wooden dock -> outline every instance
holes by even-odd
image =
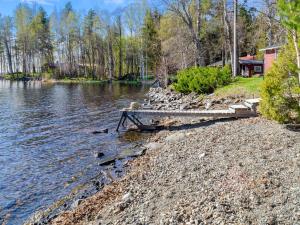
[[[137,109],[125,108],[120,111],[122,115],[117,128],[117,132],[122,124],[124,126],[125,121],[128,119],[140,129],[143,130],[147,128],[138,118],[142,118],[151,116],[158,117],[196,117],[215,118],[213,119],[222,118],[243,118],[256,116],[257,114],[256,110],[259,103],[260,99],[248,99],[243,104],[230,106],[228,109],[224,110],[165,110],[153,110]]]

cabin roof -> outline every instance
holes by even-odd
[[[263,61],[257,60],[239,60],[239,63],[242,65],[250,65],[248,64],[255,65],[262,65],[265,63]]]
[[[239,62],[239,64],[244,65],[263,65],[264,63],[264,61],[258,60],[244,60],[240,59]],[[219,62],[216,62],[212,64],[208,65],[211,66],[222,66],[222,61],[217,61]],[[226,62],[226,64],[230,64],[231,62],[230,60]]]
[[[262,49],[259,49],[259,51],[264,51],[269,50],[278,49],[282,47],[282,45],[272,45],[274,46],[270,46]]]

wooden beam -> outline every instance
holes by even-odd
[[[147,110],[143,109],[137,110],[129,108],[121,110],[122,116],[117,129],[118,132],[119,127],[122,122],[123,117],[128,118],[132,122],[138,127],[144,127],[145,125],[140,122],[137,118],[138,116],[143,117],[151,116],[166,117],[170,116],[173,117],[194,117],[217,118],[241,118],[252,117],[257,115],[256,108],[260,100],[261,99],[250,99],[246,100],[244,104],[230,106],[228,110],[185,110],[187,111],[181,110]]]

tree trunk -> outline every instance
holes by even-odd
[[[194,17],[194,12],[190,12],[190,5],[187,3],[190,1],[174,1],[174,3],[172,3],[168,1],[164,1],[168,6],[170,10],[177,14],[182,20],[185,23],[191,34],[192,39],[196,49],[195,58],[195,64],[196,66],[200,66],[204,65],[204,63],[202,59],[202,51],[201,47],[202,47],[200,36],[201,26],[201,19],[202,15],[201,10],[201,0],[197,0],[195,3],[196,5],[195,14],[197,19],[196,24],[196,28],[195,25]]]
[[[4,37],[4,41],[6,53],[8,63],[9,73],[10,74],[14,73],[13,72],[12,63],[12,57],[10,49],[8,44],[8,40],[5,38]]]
[[[298,84],[300,87],[300,57],[299,42],[299,38],[296,30],[295,29],[292,33],[294,45],[296,52],[296,56],[298,71]]]
[[[197,52],[196,54],[197,66],[203,66],[202,54],[201,45],[201,41],[199,35],[200,37],[201,27],[201,0],[198,0],[196,8],[197,8],[197,24],[195,38]]]
[[[197,37],[195,38],[196,46],[196,62],[197,66],[203,66],[204,64],[202,58],[201,42],[201,40]]]
[[[224,27],[225,39],[226,45],[229,45],[229,50],[231,62],[232,69],[234,68],[233,55],[233,38],[232,31],[229,19],[228,20],[227,10],[226,6],[227,2],[226,0],[223,0],[223,9],[224,23]]]
[[[123,56],[122,41],[122,29],[121,16],[118,17],[119,33],[119,77],[118,75],[119,81],[122,77],[123,71]]]
[[[222,66],[223,68],[226,64],[226,49],[224,45],[222,47]]]
[[[23,50],[22,61],[23,65],[22,63],[23,68],[23,72],[26,76],[27,74],[26,59],[26,52],[24,48]]]
[[[188,24],[189,29],[192,34],[194,44],[195,44],[196,49],[195,62],[196,66],[203,66],[202,57],[201,41],[199,36],[200,32],[200,17],[199,15],[197,22],[197,30],[195,31],[191,18]],[[200,14],[200,11],[199,12]]]
[[[110,37],[109,35],[108,46],[109,62],[109,78],[111,82],[114,76],[114,66],[113,51],[112,40],[111,36],[111,32],[109,29]]]
[[[145,70],[146,80],[148,80],[148,54],[146,50],[145,63]]]
[[[168,81],[168,65],[166,57],[163,57],[163,66],[164,72],[163,70],[164,78],[164,87],[168,87],[169,82]]]

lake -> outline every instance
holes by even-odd
[[[99,165],[99,158],[95,157],[95,153],[100,152],[104,153],[106,157],[111,157],[132,144],[130,140],[115,132],[120,115],[118,110],[128,105],[132,101],[142,101],[148,88],[147,86],[139,86],[116,83],[112,84],[48,84],[40,82],[13,82],[1,80],[0,85],[0,224],[5,222],[9,225],[21,224],[37,210],[42,209],[68,194],[78,186],[86,183],[99,174],[103,167]],[[93,131],[102,129],[109,128],[109,134],[93,134]]]

